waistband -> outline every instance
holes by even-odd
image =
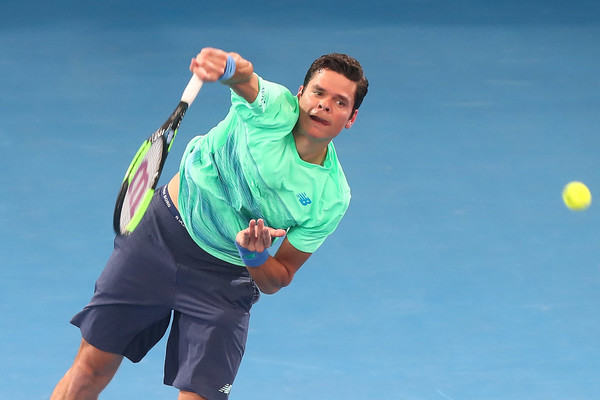
[[[184,227],[185,227],[185,225],[183,221],[179,212],[173,203],[173,202],[169,194],[167,187],[167,184],[159,189],[160,193],[161,193],[161,197],[169,210],[176,220]]]

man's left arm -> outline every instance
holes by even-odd
[[[273,237],[285,237],[286,231],[282,229],[275,229],[264,226],[263,220],[259,219],[258,221],[250,220],[249,227],[239,232],[235,239],[243,259],[254,260],[258,257],[262,257],[260,265],[252,266],[247,267],[253,279],[256,283],[261,291],[266,294],[273,294],[291,283],[295,274],[311,255],[311,253],[302,252],[294,247],[287,238],[284,238],[275,256],[270,256],[267,251],[271,244]]]
[[[295,274],[299,269],[308,259],[312,253],[306,253],[298,250],[285,238],[274,257],[269,257],[265,263],[259,267],[253,268],[249,267],[248,269],[252,277],[263,293],[272,294],[291,283]]]

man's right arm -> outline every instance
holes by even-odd
[[[200,78],[203,82],[213,82],[218,81],[225,71],[228,55],[232,56],[236,64],[236,68],[233,76],[222,83],[228,86],[237,94],[243,98],[249,103],[253,103],[258,94],[259,88],[258,77],[254,72],[252,63],[245,59],[240,55],[236,53],[228,53],[222,50],[213,48],[205,48],[191,61],[190,70]]]

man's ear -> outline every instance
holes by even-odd
[[[353,125],[356,120],[358,112],[358,109],[355,109],[352,115],[346,123],[345,126],[346,129],[349,129]]]
[[[304,89],[304,87],[305,86],[301,85],[298,90],[297,97],[300,98],[300,97],[303,93]]]

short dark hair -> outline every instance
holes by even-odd
[[[357,110],[361,104],[368,91],[368,81],[364,74],[361,64],[355,59],[345,54],[337,53],[330,53],[322,56],[315,60],[307,71],[304,81],[303,86],[306,87],[311,79],[313,78],[314,74],[323,69],[327,69],[341,74],[350,80],[357,83],[356,91],[353,110]]]

